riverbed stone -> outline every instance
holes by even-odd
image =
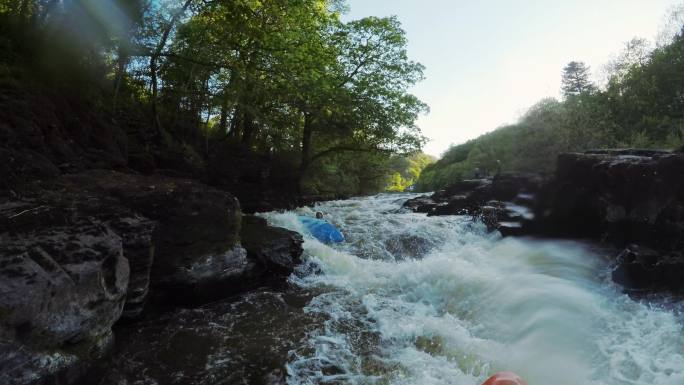
[[[680,290],[684,289],[684,257],[681,252],[667,252],[659,251],[637,245],[630,245],[617,256],[611,278],[617,283],[622,285],[630,291],[637,290]]]
[[[117,228],[124,234],[130,234],[123,239],[130,241],[130,249],[136,256],[133,271],[137,288],[132,291],[130,316],[135,316],[138,311],[133,303],[144,303],[145,291],[144,277],[148,275],[149,287],[153,292],[154,300],[172,303],[192,304],[215,299],[222,295],[218,288],[233,286],[240,275],[249,273],[249,267],[244,257],[244,251],[239,243],[239,232],[241,224],[241,213],[239,203],[231,194],[205,185],[194,180],[156,175],[136,175],[104,170],[95,170],[62,177],[57,184],[60,188],[81,195],[91,196],[96,201],[104,201],[123,206],[153,223],[144,222],[130,218],[122,222],[112,223],[112,227]],[[130,226],[136,227],[138,231],[128,232]],[[151,241],[151,249],[147,248],[147,241]]]
[[[241,235],[241,241],[251,258],[259,262],[263,267],[272,272],[290,274],[297,265],[301,263],[302,247],[303,239],[301,235],[293,231],[278,227],[269,226],[264,218],[250,215],[243,216]]]
[[[130,275],[128,261],[124,256],[121,238],[102,222],[95,219],[81,217],[76,212],[53,207],[45,207],[14,203],[0,206],[4,221],[15,219],[19,226],[13,230],[0,233],[0,308],[0,369],[2,383],[15,384],[33,383],[37,379],[68,375],[79,364],[101,357],[113,342],[111,327],[121,317]],[[29,231],[24,231],[32,215],[42,210],[49,213],[63,223],[51,223],[49,214],[46,222],[39,222]]]

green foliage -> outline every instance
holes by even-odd
[[[389,180],[385,190],[391,192],[402,192],[414,185],[419,178],[422,172],[426,167],[435,162],[435,158],[429,155],[420,152],[409,156],[395,156],[390,159],[389,168]]]
[[[390,159],[396,154],[409,154],[419,150],[425,140],[414,122],[428,107],[407,91],[423,77],[423,66],[408,59],[406,35],[396,17],[371,17],[343,23],[339,12],[347,6],[343,0],[181,0],[115,0],[109,1],[85,0],[0,0],[0,75],[12,78],[16,68],[27,68],[31,76],[60,82],[78,93],[87,92],[96,103],[117,113],[136,104],[149,115],[136,136],[146,141],[141,147],[178,145],[192,146],[196,155],[206,156],[226,141],[240,144],[253,152],[274,157],[299,155],[296,170],[304,192],[333,190],[344,194],[384,190]]]
[[[562,85],[562,89],[563,93],[566,97],[575,96],[593,91],[594,87],[590,80],[590,68],[583,62],[572,61],[563,68]]]
[[[460,179],[494,175],[500,172],[523,172],[552,173],[559,153],[606,147],[622,147],[680,149],[684,144],[684,50],[684,38],[676,37],[670,43],[647,53],[646,42],[635,38],[627,44],[624,51],[608,66],[610,79],[605,89],[597,90],[588,80],[588,68],[579,62],[572,62],[564,68],[563,83],[564,101],[546,98],[530,108],[517,124],[500,128],[469,142],[449,148],[439,161],[424,170],[415,186],[420,191],[429,191],[441,188]]]

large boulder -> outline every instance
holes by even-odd
[[[149,291],[150,271],[154,256],[153,236],[157,223],[123,206],[118,200],[105,196],[100,196],[71,191],[52,184],[49,189],[37,188],[25,193],[22,198],[3,204],[7,215],[0,219],[0,233],[30,233],[36,229],[65,226],[69,225],[67,218],[87,218],[96,219],[121,238],[123,256],[128,260],[130,268],[130,281],[126,291],[126,303],[123,316],[127,318],[136,317],[141,313]],[[21,215],[12,214],[10,209],[14,207],[20,208]]]
[[[684,161],[684,154],[675,152],[651,150],[602,150],[559,155],[555,178],[541,190],[535,205],[536,221],[529,225],[537,232],[556,236],[587,237],[607,241],[620,248],[636,243],[640,246],[629,246],[614,260],[615,268],[612,274],[613,280],[630,290],[682,290],[684,273],[681,252],[684,248]]]
[[[617,256],[612,274],[613,281],[622,285],[630,291],[659,290],[663,289],[676,291],[684,289],[684,257],[681,252],[662,252],[636,245],[630,245]]]
[[[100,170],[65,176],[22,186],[13,199],[0,202],[0,315],[0,383],[17,384],[31,383],[52,384],[71,383],[83,374],[92,360],[103,355],[112,341],[111,326],[122,318],[138,318],[149,298],[176,304],[195,304],[225,297],[241,286],[245,277],[251,277],[257,263],[248,259],[246,251],[239,244],[241,217],[238,202],[229,194],[190,180],[156,176],[143,176]]]
[[[409,209],[414,212],[423,213],[428,213],[432,211],[438,204],[433,198],[433,196],[423,195],[408,200],[403,204],[403,208]]]
[[[684,248],[684,164],[684,154],[649,150],[616,150],[566,154],[559,155],[556,177],[541,194],[536,210],[540,221],[546,224],[546,228],[560,234],[601,238],[608,240],[619,246],[636,243],[651,247],[673,250]]]
[[[129,279],[129,261],[124,257],[121,237],[100,221],[79,215],[77,211],[43,205],[38,206],[25,202],[0,204],[1,228],[7,231],[0,232],[0,341],[0,382],[10,384],[23,384],[50,377],[65,376],[79,363],[102,356],[112,341],[111,327],[120,318],[124,306]]]
[[[269,271],[277,273],[291,273],[297,265],[301,263],[301,259],[303,238],[300,234],[283,228],[269,226],[264,218],[249,215],[243,216],[241,236],[242,243],[249,255]]]
[[[241,224],[241,213],[238,201],[231,194],[205,185],[194,180],[159,176],[145,176],[106,171],[91,171],[73,175],[68,175],[61,178],[59,185],[64,189],[95,197],[104,197],[115,200],[121,205],[156,223],[151,239],[154,246],[154,258],[147,258],[146,248],[137,248],[140,263],[136,263],[133,270],[142,272],[141,278],[149,271],[150,284],[155,293],[155,298],[161,301],[186,304],[206,302],[221,297],[238,283],[243,275],[249,274],[253,265],[247,260],[245,251],[240,245],[239,233]],[[135,244],[144,244],[148,240],[147,231],[129,235],[132,251]],[[114,223],[112,227],[120,226],[127,235],[125,224]],[[144,290],[141,284],[140,293]]]
[[[421,196],[411,199],[404,203],[403,207],[412,211],[426,213],[430,216],[443,215],[467,215],[477,218],[486,224],[489,230],[499,230],[504,236],[511,235],[525,235],[530,233],[525,225],[535,217],[532,208],[535,203],[535,196],[545,181],[540,175],[528,174],[521,175],[501,174],[489,179],[462,180],[454,183],[439,191],[429,196]]]

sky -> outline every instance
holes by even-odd
[[[625,42],[636,36],[654,41],[668,9],[683,0],[498,0],[478,1],[456,0],[348,0],[349,11],[343,18],[349,20],[369,16],[397,16],[407,33],[409,58],[426,66],[426,79],[410,91],[430,106],[431,112],[419,118],[418,125],[430,140],[423,151],[439,157],[451,144],[459,144],[506,124],[515,123],[525,110],[544,97],[560,97],[561,70],[571,60],[583,61],[591,67],[596,80],[600,81],[602,67],[623,47]]]

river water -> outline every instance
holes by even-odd
[[[345,233],[347,243],[329,246],[305,235],[305,263],[289,278],[293,291],[307,293],[296,323],[307,325],[289,346],[282,380],[291,385],[310,384],[351,384],[480,385],[488,375],[500,370],[514,370],[532,385],[684,385],[684,339],[682,318],[677,306],[633,301],[610,281],[607,256],[615,251],[573,241],[503,238],[497,233],[488,233],[483,225],[461,216],[430,217],[400,210],[402,203],[413,195],[382,194],[372,197],[322,203],[315,208]],[[305,207],[292,212],[263,214],[271,224],[305,233],[296,215],[314,215],[314,210]]]
[[[684,385],[684,337],[680,303],[670,300],[633,301],[610,281],[607,257],[616,252],[585,243],[567,241],[503,238],[496,232],[488,233],[482,224],[461,216],[430,217],[401,210],[403,202],[414,195],[383,194],[378,196],[322,203],[315,208],[345,233],[347,243],[326,246],[307,235],[296,216],[315,214],[310,207],[289,212],[261,214],[272,224],[304,233],[304,262],[286,284],[264,287],[211,304],[150,315],[140,322],[116,327],[116,352],[93,373],[93,383],[104,385],[285,385],[333,384],[342,385],[479,385],[491,374],[502,369],[516,371],[532,385]]]

